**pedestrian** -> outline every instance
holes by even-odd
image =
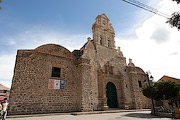
[[[4,102],[2,104],[2,120],[5,120],[7,115],[8,106],[9,104],[6,97],[5,99],[4,97]]]
[[[2,117],[2,105],[0,100],[0,120]]]

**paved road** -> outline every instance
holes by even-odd
[[[140,111],[138,112],[131,112],[115,113],[110,113],[96,114],[80,115],[75,116],[73,115],[60,115],[46,116],[34,117],[18,118],[9,118],[6,120],[142,120],[146,119],[150,120],[148,119],[157,120],[173,120],[170,118],[165,118],[154,116],[151,115],[149,111]]]

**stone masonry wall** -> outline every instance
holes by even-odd
[[[103,86],[104,91],[105,91],[103,96],[106,96],[106,89],[105,89],[108,82],[111,82],[115,84],[116,86],[118,96],[117,96],[118,101],[118,105],[120,108],[124,108],[124,105],[129,105],[131,101],[131,99],[130,92],[126,86],[130,85],[129,84],[129,79],[127,73],[125,72],[126,64],[124,57],[121,57],[117,56],[117,51],[116,49],[112,49],[104,46],[98,45],[96,45],[97,52],[97,56],[96,60],[97,60],[101,68],[103,73],[105,73],[105,65],[108,64],[113,68],[112,72],[114,73],[107,75],[110,77],[103,78],[101,78],[105,80],[101,80],[99,81],[104,81]],[[104,100],[106,99],[101,99]],[[106,74],[105,76],[107,76]]]
[[[150,108],[151,104],[150,100],[146,97],[144,96],[142,92],[142,88],[144,85],[144,80],[148,78],[145,77],[147,77],[143,70],[141,68],[137,67],[128,67],[128,70],[131,86],[130,85],[131,90],[130,88],[131,92],[131,96],[133,100],[132,103],[132,108],[140,109],[145,108]],[[142,86],[140,87],[138,83],[138,81],[139,83],[140,81]]]
[[[25,114],[42,113],[61,112],[76,111],[80,111],[80,94],[79,90],[80,83],[78,80],[79,77],[77,64],[75,60],[72,56],[67,56],[67,54],[71,55],[67,50],[59,46],[59,47],[53,45],[47,46],[46,47],[53,48],[48,51],[51,51],[51,55],[46,53],[37,52],[33,50],[29,51],[22,50],[18,52],[16,62],[13,79],[10,98],[10,109],[9,114]],[[65,80],[65,89],[57,89],[59,90],[52,89],[48,89],[48,85],[49,79]],[[51,78],[52,67],[61,67],[61,78]],[[56,54],[60,52],[61,50],[61,54],[65,54],[65,56]],[[54,51],[52,49],[56,48]]]
[[[115,34],[114,30],[110,21],[105,14],[101,14],[96,18],[96,22],[92,25],[93,35],[93,40],[90,38],[88,38],[88,42],[79,50],[75,50],[72,54],[69,50],[59,45],[51,44],[43,45],[33,50],[19,50],[17,54],[15,67],[10,96],[9,102],[10,104],[10,114],[26,114],[43,113],[60,112],[83,111],[104,110],[108,109],[107,103],[106,90],[106,86],[108,82],[112,82],[116,87],[117,92],[118,108],[124,108],[128,109],[137,108],[135,109],[144,108],[148,108],[150,103],[148,99],[142,94],[141,89],[138,85],[138,81],[141,81],[143,86],[145,74],[143,70],[137,67],[132,63],[132,59],[130,59],[130,63],[127,66],[126,59],[118,46],[118,49],[115,48],[115,39],[114,41]],[[48,89],[49,79],[58,80],[65,80],[65,89]],[[56,67],[61,68],[61,77],[52,77],[52,67]]]
[[[91,77],[92,78],[91,74],[92,72],[92,68],[90,64],[90,60],[81,58],[79,58],[79,65],[78,65],[80,73],[81,88],[82,90],[81,89],[81,94],[82,96],[80,98],[81,102],[80,100],[81,104],[81,111],[85,111],[83,112],[89,111],[93,111],[93,97],[92,90],[93,92],[92,85],[92,81]]]
[[[93,110],[98,110],[98,82],[97,84],[98,80],[97,73],[98,70],[96,56],[96,52],[95,47],[91,40],[91,38],[88,38],[88,40],[87,44],[80,50],[83,51],[83,55],[80,57],[83,59],[88,59],[89,61],[88,65],[87,63],[85,64],[91,67],[88,72],[90,72],[84,75],[86,76],[90,76],[91,86],[88,87],[90,87],[89,89],[91,90],[92,102],[91,104],[93,104]],[[87,86],[82,85],[85,87]]]

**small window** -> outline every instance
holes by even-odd
[[[112,74],[113,74],[113,66],[110,66],[109,69],[109,73]]]
[[[104,44],[103,43],[102,39],[104,38],[100,37],[100,45]]]
[[[108,47],[110,47],[110,40],[108,40]]]
[[[139,86],[141,89],[142,85],[141,81],[138,81]]]
[[[106,24],[106,21],[103,21],[103,26],[107,25]]]
[[[60,77],[61,68],[56,67],[52,67],[52,73],[51,77]]]

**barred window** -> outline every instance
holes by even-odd
[[[60,77],[61,68],[56,67],[52,67],[52,72],[51,77]]]

